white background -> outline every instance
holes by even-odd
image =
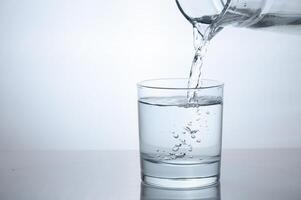
[[[0,0],[0,150],[61,149],[138,149],[136,82],[145,79],[163,77],[187,77],[193,55],[192,34],[192,27],[180,14],[174,1],[160,0],[145,1],[135,0],[115,0],[111,1],[99,0]],[[227,28],[217,35],[211,44],[203,71],[204,77],[225,81],[224,148],[246,148],[301,147],[301,88],[300,79],[301,33],[294,35],[243,29]]]

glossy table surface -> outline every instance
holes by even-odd
[[[177,190],[165,190],[147,187],[140,183],[139,155],[137,151],[32,151],[0,152],[0,200],[37,200],[51,200],[56,199],[69,200],[117,200],[128,199],[132,200],[167,199],[194,199],[243,200],[301,200],[301,149],[237,150],[224,150],[222,157],[222,175],[220,185],[215,187],[198,190],[185,191]]]

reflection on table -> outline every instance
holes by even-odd
[[[218,184],[208,187],[201,188],[187,189],[177,189],[161,188],[152,186],[142,183],[141,184],[140,200],[221,200],[220,188],[220,184]]]

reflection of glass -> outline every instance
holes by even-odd
[[[217,184],[213,186],[199,189],[178,189],[180,190],[172,189],[167,189],[146,185],[148,184],[141,183],[141,187],[140,200],[221,200],[220,189],[220,184]]]

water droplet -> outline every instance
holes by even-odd
[[[191,156],[188,157],[193,158],[192,154]]]
[[[189,123],[188,121],[188,125],[191,126],[192,124],[191,120]]]
[[[172,149],[174,152],[175,150],[175,152],[179,150],[179,148],[176,144]]]
[[[195,141],[198,143],[201,143],[201,140],[199,139]]]
[[[191,137],[192,139],[196,138],[196,136],[192,134]]]
[[[211,113],[208,111],[205,113],[208,115]]]
[[[184,132],[183,130],[182,134],[186,134],[185,130]]]

